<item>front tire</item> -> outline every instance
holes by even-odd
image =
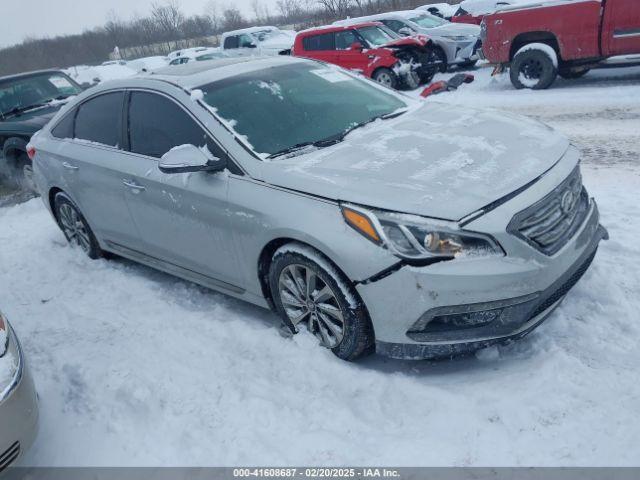
[[[397,75],[391,70],[387,68],[380,68],[376,70],[372,76],[373,80],[382,85],[392,89],[397,89],[399,85],[399,79]]]
[[[307,246],[293,243],[280,248],[274,255],[269,271],[269,282],[275,307],[280,316],[293,333],[298,333],[301,327],[316,336],[322,346],[330,349],[339,358],[350,361],[355,360],[373,352],[375,348],[374,332],[365,307],[357,294],[344,275],[319,253]]]
[[[59,192],[54,199],[54,211],[56,219],[60,228],[70,244],[81,249],[89,258],[94,259],[100,258],[103,253],[99,246],[96,238],[81,212],[66,194]]]
[[[530,49],[524,50],[516,54],[511,64],[510,73],[510,78],[512,83],[516,89],[522,89],[527,88],[535,90],[546,89],[554,82],[558,74],[557,67],[557,60],[554,60],[546,50]]]
[[[446,73],[448,69],[448,64],[446,54],[442,48],[437,47],[433,49],[433,57],[434,61],[440,62],[438,69],[438,72],[442,73]]]

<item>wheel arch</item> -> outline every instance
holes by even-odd
[[[257,268],[259,281],[262,293],[270,308],[275,312],[272,293],[269,284],[269,271],[275,252],[283,246],[292,243],[303,245],[312,249],[320,255],[325,261],[336,269],[344,278],[350,287],[354,287],[354,283],[341,267],[320,247],[302,239],[291,236],[280,236],[269,241],[262,249],[258,258]],[[358,294],[357,290],[353,288],[354,292]]]
[[[532,32],[520,33],[513,39],[510,50],[509,57],[509,61],[512,61],[516,53],[519,49],[528,44],[533,43],[543,43],[548,45],[555,50],[559,60],[562,58],[559,44],[556,36],[552,32],[544,31],[536,31]]]

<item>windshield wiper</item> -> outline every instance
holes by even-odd
[[[2,113],[3,116],[13,116],[18,115],[27,111],[43,107],[48,105],[48,101],[47,103],[43,103],[35,104],[23,107],[16,107],[11,110]]]
[[[354,130],[362,127],[379,119],[383,119],[384,120],[398,117],[408,111],[405,109],[377,116],[359,124],[353,126],[344,131],[332,136],[317,141],[309,142],[302,142],[272,154],[267,157],[267,158],[271,159],[299,151],[311,146],[321,148],[327,147],[339,143],[344,140],[345,137]]]

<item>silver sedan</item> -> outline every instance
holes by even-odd
[[[600,226],[597,207],[582,185],[578,151],[551,129],[532,120],[414,100],[334,66],[302,59],[280,57],[200,62],[144,77],[106,83],[78,96],[33,138],[29,147],[42,200],[69,241],[95,259],[108,251],[276,311],[292,334],[305,329],[342,359],[354,359],[375,350],[396,358],[424,358],[453,355],[526,335],[546,318],[589,266],[606,231]]]
[[[27,450],[33,441],[37,432],[38,414],[38,408],[36,394],[33,381],[25,360],[19,341],[10,325],[0,311],[0,472],[16,462],[23,452]]]

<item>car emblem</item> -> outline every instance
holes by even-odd
[[[566,190],[562,195],[560,202],[560,207],[563,213],[567,214],[573,209],[575,201],[575,196],[573,190]]]

